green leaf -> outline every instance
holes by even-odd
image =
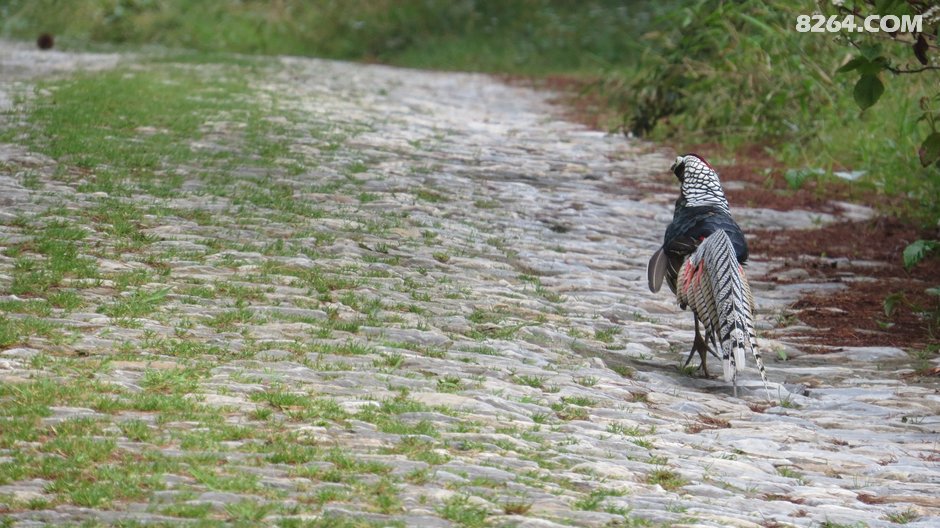
[[[887,15],[893,15],[912,14],[908,6],[908,2],[904,0],[876,0],[874,14]]]
[[[934,287],[925,289],[925,293],[929,294],[927,295],[932,295],[940,297],[940,286],[936,286],[938,287]]]
[[[889,295],[884,299],[883,304],[884,312],[886,316],[891,317],[896,311],[897,305],[905,299],[902,292],[896,292]]]
[[[903,261],[905,268],[911,268],[922,260],[930,252],[937,248],[940,243],[932,240],[917,240],[906,247],[903,252]]]
[[[933,132],[924,140],[920,147],[918,153],[922,164],[925,168],[940,159],[940,132]]]
[[[837,73],[842,73],[851,71],[859,68],[869,63],[870,62],[866,57],[859,56],[852,59],[842,66],[837,69]]]
[[[870,75],[875,76],[888,66],[888,60],[882,56],[878,56],[864,64],[863,64],[858,68],[861,75]]]
[[[882,47],[878,42],[873,44],[867,44],[861,45],[859,49],[864,57],[871,61],[877,57],[881,55]]]
[[[807,180],[816,175],[813,171],[809,170],[793,169],[789,169],[783,174],[790,190],[799,190]]]
[[[865,110],[875,104],[884,92],[884,86],[877,76],[869,74],[865,74],[860,77],[854,88],[854,98],[861,110]]]

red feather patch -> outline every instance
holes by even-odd
[[[710,164],[705,158],[695,153],[690,153],[686,155],[688,156],[689,155],[694,156],[699,159],[710,169],[715,172],[717,172]]]

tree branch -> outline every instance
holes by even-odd
[[[918,68],[899,68],[886,63],[884,69],[895,74],[911,74],[934,70],[940,70],[940,66],[934,65],[929,65]],[[859,50],[861,49],[860,44],[850,37],[852,36],[846,36],[846,40],[850,45]]]
[[[940,66],[925,66],[920,68],[912,69],[903,69],[897,68],[886,64],[885,69],[895,74],[906,74],[919,73],[924,71],[933,70],[940,70]]]

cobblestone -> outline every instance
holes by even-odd
[[[107,426],[88,437],[117,439],[110,461],[154,454],[177,460],[141,499],[117,500],[101,508],[79,507],[49,479],[0,480],[0,517],[19,527],[91,522],[177,523],[184,508],[208,506],[228,521],[241,517],[259,525],[339,517],[385,525],[447,527],[475,515],[497,526],[540,527],[658,524],[692,526],[818,526],[823,522],[893,527],[892,514],[913,513],[912,527],[938,525],[940,401],[936,385],[910,383],[901,377],[907,356],[899,349],[862,348],[825,356],[802,354],[798,330],[763,340],[776,402],[767,402],[755,371],[747,371],[737,399],[723,380],[688,376],[679,368],[692,338],[692,319],[667,295],[648,292],[644,268],[672,214],[670,151],[583,128],[562,119],[547,94],[510,86],[483,75],[430,72],[284,57],[251,84],[261,100],[277,102],[290,151],[305,162],[296,174],[274,173],[263,185],[281,185],[320,213],[287,218],[274,208],[205,193],[205,181],[192,179],[171,199],[137,195],[120,199],[142,206],[156,204],[212,221],[183,220],[175,214],[142,218],[150,242],[141,249],[96,257],[101,283],[78,290],[86,306],[42,316],[78,336],[71,342],[38,337],[0,352],[0,384],[48,379],[71,383],[85,375],[126,391],[126,398],[186,386],[186,400],[218,410],[214,425],[148,408],[113,412],[98,404],[51,404],[44,428],[91,422]],[[59,206],[72,213],[105,198],[54,177],[56,161],[14,143],[0,145],[0,244],[4,249],[30,239],[15,219]],[[50,75],[114,67],[134,56],[59,53],[47,55],[7,43],[0,45],[0,109],[21,86]],[[142,291],[170,290],[132,325],[99,309],[121,299],[114,282],[137,269],[152,274]],[[782,309],[798,292],[763,282],[753,273],[762,334],[774,331]],[[809,226],[829,219],[735,208],[745,228]],[[0,464],[17,464],[12,458],[50,439],[36,438],[0,448]],[[220,118],[203,142],[223,143],[236,127]],[[8,289],[16,259],[0,255],[0,288]],[[280,255],[264,246],[279,240],[297,244],[306,254]],[[196,467],[199,457],[216,457],[213,476]],[[27,168],[46,185],[34,189],[21,183]],[[147,257],[160,257],[165,274],[157,276]],[[235,168],[234,181],[258,176]],[[775,350],[786,350],[787,361],[775,360]],[[86,225],[95,241],[106,235]]]

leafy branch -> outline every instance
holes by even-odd
[[[845,15],[847,22],[854,23],[856,17],[863,19],[876,15],[886,15],[920,17],[920,27],[908,26],[906,32],[899,31],[878,33],[849,33],[842,38],[859,53],[838,69],[838,73],[858,72],[859,76],[852,91],[856,103],[862,111],[874,106],[885,92],[885,86],[881,79],[881,72],[888,72],[895,75],[922,74],[940,69],[940,65],[933,64],[937,49],[937,33],[940,10],[930,2],[914,0],[858,0],[849,5],[840,1],[828,3],[818,2],[819,6],[828,14]],[[921,115],[918,120],[927,124],[928,132],[918,151],[920,162],[925,167],[935,164],[940,165],[940,132],[937,125],[940,120],[940,112],[934,112],[932,103],[940,99],[940,92],[920,98]],[[920,66],[901,66],[893,62],[891,57],[907,47]],[[893,46],[893,54],[885,52],[883,42]]]

